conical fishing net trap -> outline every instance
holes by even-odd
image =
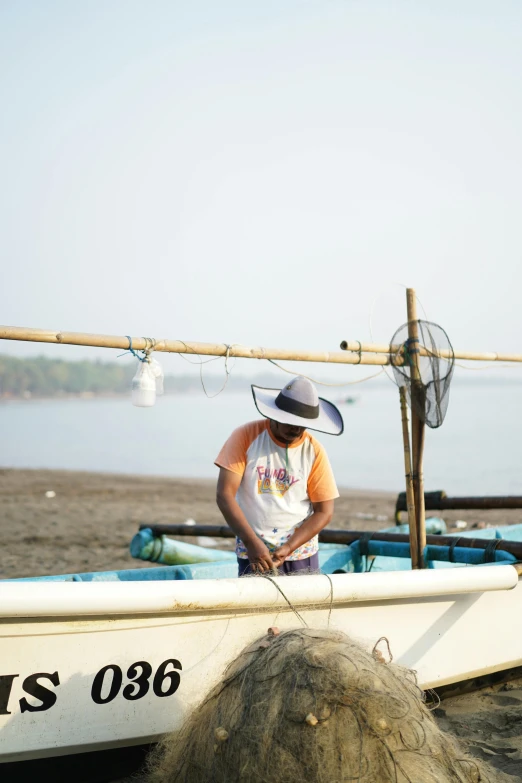
[[[431,428],[441,427],[445,417],[449,400],[449,389],[453,373],[455,360],[453,348],[446,332],[439,325],[423,320],[414,321],[415,337],[411,336],[411,324],[406,323],[396,331],[390,343],[390,361],[395,381],[400,388],[404,388],[409,406],[425,424]]]

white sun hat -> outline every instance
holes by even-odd
[[[334,404],[318,396],[317,390],[311,381],[304,377],[298,375],[282,389],[274,389],[259,387],[252,385],[252,392],[257,409],[261,415],[279,423],[298,426],[334,435],[341,435],[345,426],[340,412]]]

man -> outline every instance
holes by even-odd
[[[257,410],[266,418],[243,425],[234,431],[221,450],[215,462],[220,469],[217,488],[217,503],[226,521],[236,535],[236,551],[240,576],[253,572],[269,572],[276,569],[282,574],[318,571],[318,533],[332,520],[334,501],[339,495],[331,468],[324,447],[306,431],[311,429],[339,436],[343,431],[343,417],[333,404],[319,397],[313,383],[301,376],[295,378],[282,390],[251,386]]]

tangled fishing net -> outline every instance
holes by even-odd
[[[418,320],[418,341],[409,338],[408,323],[401,326],[394,335],[390,344],[390,360],[395,381],[400,388],[405,388],[408,403],[411,409],[415,411],[419,418],[431,428],[438,428],[443,422],[449,402],[449,390],[455,363],[453,348],[446,332],[439,325],[423,320]],[[415,378],[415,368],[418,369],[419,379]]]
[[[317,783],[450,783],[489,782],[483,769],[476,761],[459,750],[450,737],[439,729],[425,704],[413,672],[385,661],[384,655],[376,649],[370,654],[343,633],[302,629],[278,633],[277,629],[270,629],[268,634],[246,648],[228,669],[222,682],[215,687],[178,733],[168,736],[153,759],[148,779],[151,783]]]

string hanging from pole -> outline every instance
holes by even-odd
[[[330,387],[340,387],[362,383],[377,377],[386,371],[384,367],[376,373],[361,379],[340,383],[335,383],[325,382],[300,373],[299,375],[319,385]],[[268,359],[267,361],[274,365],[279,369],[289,374],[296,375],[295,370],[291,370],[282,366],[274,360]]]

